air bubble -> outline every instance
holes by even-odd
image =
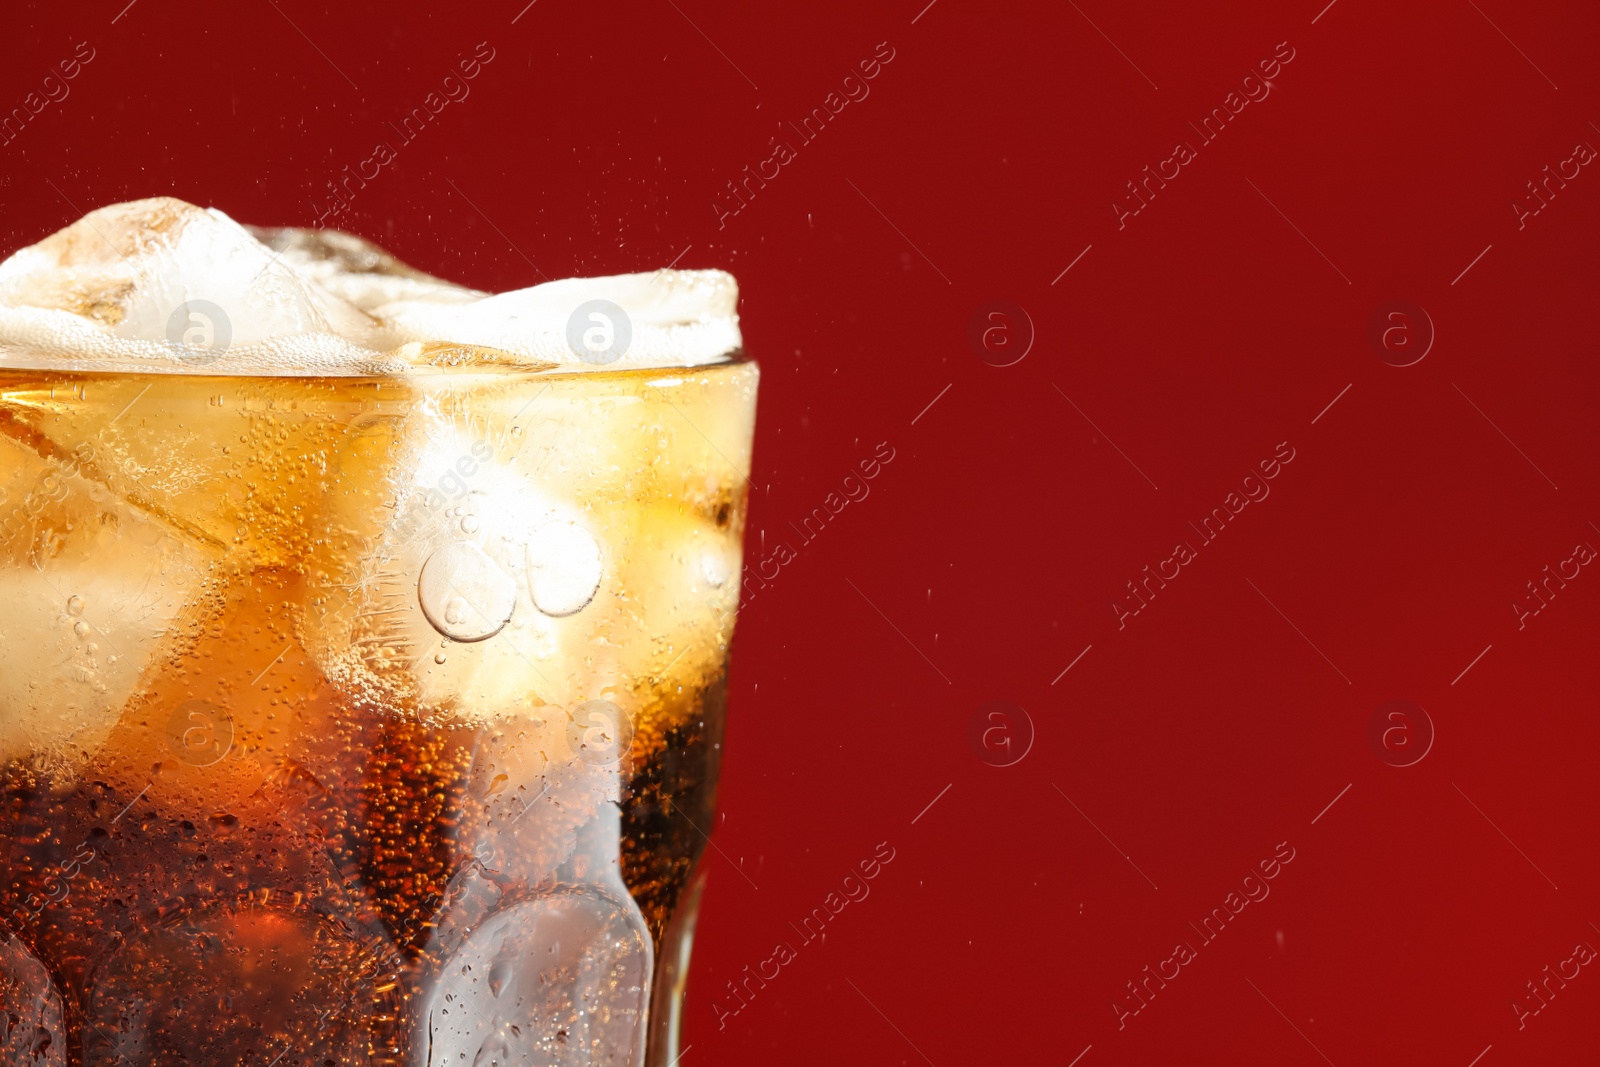
[[[422,567],[418,583],[419,603],[430,624],[443,636],[462,642],[482,641],[497,634],[510,619],[515,605],[516,591],[515,581],[473,542],[455,541],[434,552]]]
[[[461,520],[460,527],[463,532],[470,535],[477,532],[480,525],[479,520],[474,515],[466,515]]]
[[[80,620],[74,624],[73,631],[80,638],[86,638],[90,632],[90,626],[85,622]]]
[[[575,523],[558,521],[546,524],[534,532],[527,545],[528,580],[530,593],[536,608],[546,615],[558,618],[575,614],[591,602],[598,588],[602,574],[602,559],[600,547],[593,536]]]
[[[76,616],[81,615],[84,609],[85,603],[84,599],[78,595],[71,595],[67,601],[67,610],[69,614]]]

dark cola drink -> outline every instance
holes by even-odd
[[[0,265],[0,598],[9,657],[0,678],[0,1064],[224,1067],[658,1065],[678,1056],[679,1011],[698,890],[697,863],[712,817],[745,506],[757,369],[739,359],[732,279],[715,272],[672,272],[550,285],[492,298],[427,277],[344,235],[245,230],[221,215],[163,199],[108,208]]]

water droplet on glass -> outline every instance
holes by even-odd
[[[460,526],[463,532],[469,535],[475,533],[479,528],[479,520],[474,515],[468,515],[461,518]]]
[[[81,596],[73,595],[67,599],[67,610],[69,614],[76,616],[82,614],[85,604],[84,600]]]
[[[491,994],[497,998],[513,978],[513,961],[501,956],[491,967],[488,980],[488,984]]]
[[[418,583],[419,603],[430,624],[443,635],[456,641],[473,642],[484,640],[498,633],[510,619],[515,605],[516,591],[515,581],[473,542],[455,541],[434,552],[422,567]]]
[[[583,609],[595,596],[602,574],[602,559],[600,546],[589,532],[572,522],[558,521],[544,525],[534,532],[527,545],[528,581],[533,603],[544,614],[555,617],[569,616]]]
[[[90,626],[85,622],[81,620],[74,624],[74,633],[80,638],[87,637],[90,632]]]
[[[447,655],[442,651],[435,654],[433,658],[434,662],[441,665],[445,663],[447,659]]]

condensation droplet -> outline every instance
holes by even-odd
[[[463,532],[470,535],[476,532],[479,528],[479,520],[474,515],[466,515],[461,519],[460,526]]]
[[[435,551],[423,565],[418,582],[419,603],[430,624],[444,636],[460,642],[482,641],[497,634],[510,619],[515,605],[516,591],[515,581],[473,542],[455,541]]]
[[[513,961],[502,956],[491,966],[488,978],[488,986],[491,993],[494,997],[499,998],[504,989],[514,980]]]
[[[88,636],[90,632],[90,626],[85,622],[80,620],[73,625],[74,633],[80,638],[84,638]]]
[[[591,602],[599,586],[602,574],[602,557],[599,544],[589,532],[572,522],[559,521],[546,524],[534,532],[527,545],[528,580],[530,593],[536,607],[546,615],[558,618],[575,614]]]
[[[441,665],[445,663],[447,659],[447,655],[442,651],[435,654],[433,658],[434,662]]]
[[[81,615],[84,609],[85,603],[83,597],[76,595],[71,595],[67,601],[67,610],[69,614],[76,616]]]

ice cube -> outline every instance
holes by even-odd
[[[739,533],[696,515],[661,506],[644,513],[630,541],[627,567],[622,578],[629,591],[615,627],[615,638],[620,648],[619,671],[643,700],[647,690],[688,688],[710,683],[725,663],[738,599]]]
[[[221,384],[180,375],[124,376],[87,382],[65,376],[6,381],[0,391],[0,436],[46,455],[70,456],[86,446],[93,454],[79,471],[138,509],[195,538],[212,543],[262,565],[291,564],[328,575],[330,581],[347,580],[363,546],[377,536],[396,467],[407,444],[394,430],[414,396],[401,378],[374,382],[354,394],[335,380],[293,378],[227,379]]]
[[[104,207],[0,264],[0,343],[35,353],[51,365],[180,371],[250,368],[260,372],[297,373],[371,364],[374,348],[388,347],[387,337],[366,313],[305,277],[225,215],[166,197]]]
[[[438,279],[408,266],[384,250],[364,239],[337,231],[246,226],[247,231],[306,278],[365,312],[398,301],[420,300],[449,304],[471,303],[483,299],[487,294]]]
[[[588,533],[597,534],[607,561],[594,600],[572,617],[591,635],[588,668],[631,699],[621,701],[632,713],[644,713],[656,690],[670,692],[711,682],[725,659],[741,588],[740,553],[751,433],[749,396],[756,383],[755,367],[746,365],[711,372],[682,370],[666,374],[607,380],[571,376],[508,412],[514,425],[526,425],[531,432],[507,435],[503,460],[547,492],[580,508]],[[545,550],[573,580],[584,572],[583,538],[563,533],[559,552],[545,546],[543,529],[530,538],[528,577],[538,600],[540,571],[533,566],[538,550]]]
[[[570,590],[549,586],[549,596],[561,596],[562,615],[541,610],[533,597],[545,584],[529,580],[529,546],[537,532],[555,523],[576,528],[600,550],[627,521],[626,513],[592,514],[541,488],[469,427],[420,407],[396,432],[415,447],[405,458],[389,526],[369,549],[365,567],[354,586],[308,618],[308,645],[330,676],[348,689],[380,693],[427,716],[478,722],[519,715],[546,704],[565,708],[602,695],[611,678],[603,632],[610,608],[585,608]]]
[[[0,762],[30,754],[63,780],[72,781],[113,728],[120,713],[155,662],[180,647],[184,621],[196,618],[211,574],[222,557],[220,547],[189,536],[131,505],[81,473],[92,462],[93,452],[82,449],[63,458],[44,458],[0,437],[0,558],[12,562],[0,570],[0,647],[6,648],[6,666],[0,673]]]
[[[736,315],[737,286],[732,276],[719,270],[665,270],[651,273],[555,281],[470,302],[406,299],[373,308],[372,312],[395,337],[409,341],[444,340],[489,347],[541,361],[580,366],[695,366],[724,360],[743,346]]]

